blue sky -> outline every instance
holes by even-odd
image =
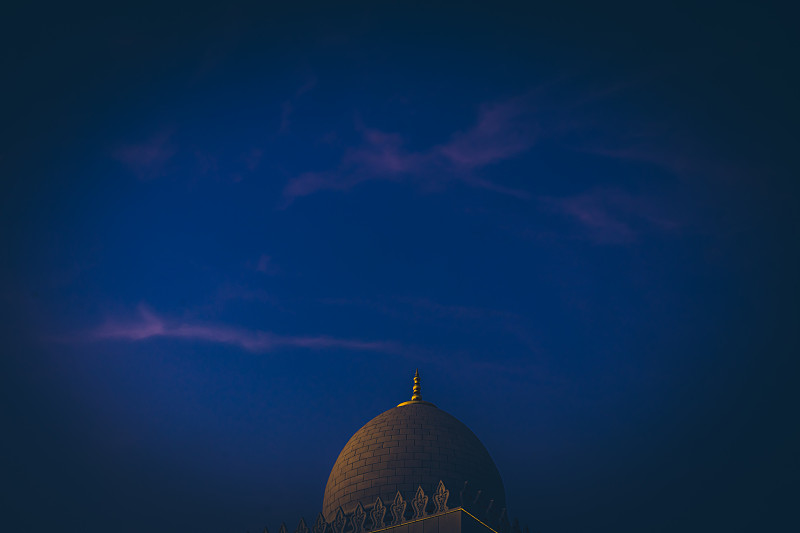
[[[371,7],[173,6],[13,12],[3,42],[10,95],[2,105],[3,334],[8,351],[4,363],[9,499],[20,529],[254,531],[317,516],[329,470],[350,435],[374,416],[408,398],[415,367],[423,374],[423,395],[467,424],[488,447],[505,481],[510,513],[537,531],[753,529],[784,504],[796,435],[786,425],[796,344],[796,138],[792,83],[783,66],[793,38],[778,5],[755,9],[591,7],[417,7],[390,3]]]

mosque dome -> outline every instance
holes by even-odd
[[[418,372],[416,373],[413,400],[405,402],[373,418],[351,437],[339,455],[331,472],[325,489],[322,514],[331,521],[340,505],[345,513],[352,512],[359,501],[365,507],[374,503],[379,496],[384,503],[392,501],[398,491],[404,494],[413,493],[419,485],[428,494],[433,493],[440,479],[456,496],[466,481],[472,493],[478,490],[488,500],[493,499],[495,508],[505,508],[505,490],[498,470],[487,450],[471,430],[456,418],[428,402],[421,400]]]

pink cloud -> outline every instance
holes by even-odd
[[[248,351],[263,353],[276,351],[282,348],[303,348],[316,350],[340,348],[363,351],[397,352],[398,348],[394,343],[382,341],[366,341],[354,339],[344,339],[327,336],[288,336],[260,330],[254,331],[213,324],[193,324],[168,321],[150,311],[145,306],[139,306],[139,318],[128,321],[116,321],[110,320],[89,334],[89,340],[113,340],[142,341],[157,338],[171,338],[233,345]]]
[[[294,107],[291,101],[284,101],[281,106],[281,119],[279,128],[278,132],[284,132],[289,129],[290,123],[290,118],[294,110]]]
[[[429,156],[417,153],[410,153],[402,149],[403,140],[399,135],[382,132],[374,129],[365,129],[364,134],[365,145],[357,149],[351,150],[346,153],[343,159],[344,166],[356,166],[377,176],[385,176],[420,171],[429,163]]]
[[[319,300],[324,304],[336,306],[356,306],[403,321],[413,320],[428,324],[450,323],[454,322],[471,323],[470,327],[477,325],[485,331],[492,331],[505,337],[509,335],[517,339],[520,344],[533,353],[542,352],[537,340],[537,330],[525,317],[506,310],[474,306],[445,304],[425,298],[400,297],[380,300],[340,298]],[[417,347],[413,350],[418,356],[426,352],[424,348]],[[442,353],[429,353],[423,357],[434,357]]]
[[[273,275],[278,273],[278,267],[274,263],[271,257],[265,254],[261,254],[257,263],[256,262],[255,270],[262,273],[269,275]]]
[[[289,180],[283,191],[286,202],[324,190],[348,190],[365,181],[413,181],[428,190],[439,190],[455,182],[505,195],[528,199],[527,191],[505,186],[482,176],[481,171],[487,167],[520,156],[543,141],[555,142],[567,149],[625,161],[651,163],[677,174],[701,171],[719,172],[688,147],[683,137],[670,132],[669,118],[660,123],[643,124],[622,111],[616,113],[614,107],[622,105],[624,84],[586,93],[573,90],[564,79],[510,99],[483,104],[479,109],[475,121],[470,127],[452,133],[447,141],[412,151],[400,134],[361,127],[362,143],[344,152],[336,168],[301,174]],[[623,240],[631,238],[635,231],[603,206],[591,205],[588,200],[575,199],[572,205],[563,205],[561,210],[595,227],[603,227]]]
[[[271,293],[263,289],[254,289],[241,285],[226,283],[221,285],[217,292],[217,300],[222,303],[231,300],[256,301],[269,303],[277,306],[278,302]]]
[[[403,136],[369,128],[362,128],[363,144],[345,152],[336,171],[304,173],[290,180],[282,192],[289,203],[295,198],[326,190],[347,190],[365,181],[382,180],[396,181],[413,179],[437,188],[449,181],[457,180],[470,186],[522,198],[528,198],[527,192],[503,186],[476,176],[472,172],[493,163],[516,156],[533,146],[536,138],[528,116],[529,107],[523,98],[482,106],[476,125],[466,131],[454,133],[449,142],[419,152],[405,149]]]
[[[215,174],[218,172],[219,166],[218,158],[210,154],[197,150],[196,150],[194,155],[197,162],[198,169],[201,174]]]
[[[546,197],[541,199],[544,205],[550,210],[571,218],[581,226],[588,237],[597,244],[623,244],[635,242],[641,233],[654,230],[665,231],[676,229],[679,223],[665,216],[662,210],[652,200],[615,190],[598,189],[574,196],[561,198]]]
[[[317,83],[317,79],[315,75],[311,74],[303,84],[295,92],[292,98],[283,102],[281,106],[281,119],[279,129],[279,133],[282,133],[288,130],[291,124],[291,117],[295,109],[295,103],[300,97],[314,89]]]
[[[253,148],[250,152],[245,158],[245,162],[248,170],[252,172],[256,170],[260,163],[263,156],[263,149],[257,148]]]
[[[122,145],[112,152],[112,157],[123,164],[141,179],[150,179],[162,176],[164,172],[164,167],[177,151],[170,141],[172,134],[172,130],[164,130],[153,136],[143,143]]]
[[[426,311],[435,316],[440,317],[460,319],[485,320],[492,318],[519,319],[517,315],[505,311],[481,307],[443,304],[426,298],[400,298],[399,301],[413,306],[418,309]]]
[[[524,98],[516,98],[508,101],[484,105],[481,109],[477,124],[469,130],[454,134],[449,142],[435,149],[439,153],[457,166],[469,169],[477,168],[518,155],[533,146],[536,140],[534,123],[530,114],[530,106]]]
[[[315,88],[317,84],[318,80],[316,76],[312,73],[310,73],[307,78],[305,82],[299,87],[295,93],[295,97],[301,96],[309,92]]]
[[[292,199],[313,194],[320,191],[327,190],[347,190],[359,183],[370,178],[363,176],[349,175],[345,175],[329,172],[306,172],[290,180],[285,187],[283,193],[286,200],[290,203]]]
[[[163,335],[165,331],[164,322],[143,306],[139,307],[140,320],[123,324],[114,322],[107,322],[93,333],[96,338],[118,338],[130,340],[140,340],[149,338],[155,336]]]

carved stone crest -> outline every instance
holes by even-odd
[[[440,513],[444,512],[448,510],[447,503],[449,496],[449,490],[446,489],[444,483],[440,480],[437,486],[436,492],[434,493],[433,498],[434,503],[435,507],[435,513]]]
[[[331,524],[334,533],[343,533],[346,523],[346,518],[341,507],[339,507],[333,520]]]
[[[426,510],[429,498],[425,494],[421,486],[419,486],[412,501],[412,506],[414,513],[413,519],[417,519],[422,518],[427,515]]]
[[[279,533],[287,533],[287,529],[285,523],[281,523],[279,530]]]
[[[403,500],[402,494],[398,491],[391,506],[391,512],[393,519],[392,525],[397,525],[405,521],[405,513],[407,502]]]
[[[383,503],[380,497],[378,497],[370,513],[370,517],[372,524],[371,530],[383,528],[385,527],[384,521],[384,517],[386,513],[386,508]]]
[[[313,527],[313,533],[325,533],[327,528],[327,524],[325,518],[320,511]]]
[[[362,533],[364,530],[364,523],[366,518],[366,514],[360,501],[357,506],[351,518],[351,522],[353,526],[352,533]]]
[[[309,533],[309,529],[306,524],[303,518],[301,518],[299,523],[295,531],[295,533]]]

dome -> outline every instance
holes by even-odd
[[[330,474],[324,494],[323,515],[331,521],[340,505],[346,513],[353,511],[359,501],[365,506],[373,504],[379,496],[384,503],[391,502],[399,490],[405,497],[421,486],[427,494],[432,494],[440,479],[451,492],[452,501],[457,501],[459,491],[467,480],[471,491],[479,490],[499,508],[505,507],[505,491],[499,472],[487,450],[470,429],[456,418],[428,402],[422,401],[419,392],[419,379],[416,375],[413,399],[374,417],[351,437],[339,455]]]

